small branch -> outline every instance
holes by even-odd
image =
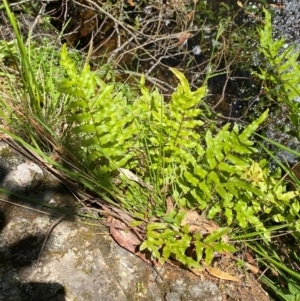
[[[169,92],[169,90],[174,91],[175,91],[175,88],[165,82],[158,79],[150,76],[146,74],[136,73],[138,72],[126,71],[122,71],[122,73],[139,77],[141,77],[143,74],[146,80],[147,80],[159,88],[163,91],[165,92]]]
[[[28,39],[26,43],[26,45],[29,41],[33,31],[36,26],[39,21],[40,23],[41,16],[44,14],[45,10],[47,4],[46,3],[42,3],[42,5],[37,16],[36,17],[32,25],[33,26],[30,26],[29,30]]]
[[[43,243],[38,256],[36,264],[38,266],[42,255],[45,248],[47,242],[51,234],[51,233],[56,226],[69,214],[64,214],[56,220],[52,224],[47,232]]]

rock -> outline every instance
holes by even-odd
[[[25,190],[31,188],[31,189],[36,188],[36,187],[42,178],[43,176],[43,171],[37,164],[30,162],[31,163],[26,162],[19,165],[9,172],[5,178],[3,182],[3,186],[6,188],[17,188],[20,190]]]
[[[15,206],[7,218],[8,222],[2,230],[0,254],[1,273],[0,300],[20,300],[25,301],[46,300],[53,301],[68,300],[89,301],[98,300],[109,301],[144,300],[163,301],[165,295],[165,300],[171,301],[180,300],[221,300],[220,292],[215,284],[207,281],[203,283],[198,279],[191,281],[182,270],[178,269],[177,274],[178,279],[171,285],[166,281],[167,285],[159,278],[155,270],[137,257],[118,246],[111,238],[105,227],[97,225],[96,226],[82,225],[78,219],[64,220],[55,227],[42,254],[40,264],[35,264],[47,232],[55,218]],[[2,212],[5,212],[5,206],[1,205]],[[164,276],[165,268],[160,271]],[[14,206],[10,204],[6,206]]]
[[[163,281],[151,266],[119,246],[111,237],[107,229],[96,221],[69,216],[56,225],[51,233],[49,231],[59,217],[58,211],[42,207],[39,202],[35,203],[29,202],[27,198],[18,198],[3,194],[0,204],[0,301],[72,301],[118,301],[145,300],[149,301],[202,300],[221,300],[221,294],[215,284],[207,281],[202,283],[197,277],[179,268],[159,267],[159,273],[164,277]],[[67,190],[60,186],[54,178],[36,164],[28,160],[9,148],[5,143],[0,142],[0,164],[1,186],[11,190],[39,200],[45,204],[51,204],[57,207],[75,208],[76,201]],[[44,250],[42,245],[46,242]]]
[[[64,216],[54,208],[78,210],[78,201],[74,199],[70,192],[65,188],[50,174],[12,149],[4,142],[0,140],[0,187],[5,187],[15,193],[25,195],[19,197],[3,194],[0,199],[0,301],[136,301],[207,301],[222,301],[222,296],[226,296],[227,300],[249,300],[270,301],[253,276],[249,274],[241,283],[221,282],[216,278],[214,282],[205,279],[205,273],[201,278],[181,268],[169,265],[155,269],[137,257],[119,246],[111,237],[106,227],[102,226],[98,220],[93,220],[72,215]],[[228,257],[228,264],[232,267],[232,262]],[[222,286],[222,293],[218,286]]]
[[[186,279],[188,278],[183,278],[175,281],[170,287],[170,292],[166,294],[165,301],[179,301],[183,300],[198,301],[207,301],[205,300],[214,301],[222,301],[222,297],[218,288],[214,283],[208,281],[200,282],[196,280]],[[186,281],[189,280],[189,282]]]

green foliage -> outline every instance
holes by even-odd
[[[173,211],[166,216],[166,219],[172,220],[172,223],[160,222],[162,223],[149,223],[147,226],[147,239],[140,245],[140,250],[148,249],[152,253],[153,257],[158,258],[162,263],[170,258],[174,258],[187,266],[196,268],[200,267],[200,261],[204,258],[205,264],[210,265],[214,257],[214,252],[234,252],[235,248],[231,245],[222,241],[221,240],[222,236],[228,233],[231,229],[227,228],[221,228],[211,233],[205,237],[202,237],[200,233],[192,233],[189,229],[188,225],[180,225],[185,214],[185,212],[177,213]]]
[[[0,60],[1,64],[6,63],[4,64],[9,64],[9,61],[15,61],[17,57],[18,53],[17,48],[14,41],[9,41],[9,42],[2,40],[0,40]],[[3,71],[2,73],[1,71],[0,75],[4,75]]]
[[[287,289],[283,289],[277,285],[270,279],[266,277],[262,277],[262,282],[266,284],[270,289],[276,297],[277,296],[280,300],[287,301],[300,301],[300,288],[299,284],[291,280],[287,280]]]
[[[285,301],[296,301],[300,300],[300,287],[299,285],[300,275],[295,267],[299,266],[300,260],[298,253],[298,249],[297,245],[288,245],[281,246],[277,253],[275,246],[265,246],[257,242],[251,244],[247,244],[249,248],[253,250],[258,254],[261,259],[261,263],[266,267],[277,272],[262,276],[262,282],[267,285],[269,289],[277,299]]]
[[[159,173],[159,187],[172,186],[171,196],[179,207],[189,207],[207,211],[209,218],[215,218],[219,215],[225,215],[228,227],[235,219],[240,227],[246,228],[249,223],[254,226],[256,230],[265,232],[265,236],[269,237],[259,215],[266,213],[277,221],[287,220],[291,221],[294,219],[284,215],[288,207],[294,215],[299,212],[298,207],[297,192],[286,192],[284,184],[272,177],[266,159],[256,163],[251,157],[259,151],[253,146],[254,142],[250,140],[251,136],[262,122],[267,118],[267,111],[241,131],[237,124],[229,131],[230,124],[225,125],[214,137],[210,130],[206,130],[205,137],[201,136],[199,127],[204,125],[199,118],[203,112],[197,107],[199,99],[205,95],[205,88],[200,88],[192,93],[185,78],[178,71],[172,70],[181,82],[173,96],[168,108],[162,106],[160,97],[150,93],[142,86],[144,100],[151,99],[152,107],[150,118],[150,122],[143,122],[147,135],[147,156],[150,162],[148,169],[149,175]]]
[[[259,78],[270,81],[273,85],[270,89],[266,88],[270,95],[275,95],[278,101],[286,103],[290,109],[290,119],[295,128],[298,140],[300,140],[299,124],[300,124],[299,114],[300,98],[300,86],[299,82],[300,72],[300,66],[298,62],[299,52],[295,50],[295,45],[288,46],[288,45],[284,38],[274,40],[272,34],[271,14],[264,8],[265,16],[266,16],[264,28],[258,30],[260,41],[260,51],[267,60],[269,64],[269,68],[260,70]]]
[[[259,77],[267,82],[265,88],[268,93],[269,97],[274,96],[278,102],[284,103],[289,107],[288,115],[293,126],[292,129],[288,129],[288,134],[295,136],[299,142],[300,138],[299,124],[300,120],[299,114],[300,106],[300,86],[299,82],[300,72],[300,67],[298,62],[299,52],[295,50],[295,46],[286,46],[288,45],[284,38],[278,39],[273,39],[271,17],[270,13],[264,8],[265,18],[265,23],[264,28],[258,30],[260,41],[260,51],[264,56],[269,64],[268,68],[260,70]],[[277,207],[279,212],[272,218],[278,222],[283,222],[294,223],[297,231],[300,229],[299,222],[299,199],[295,197],[300,193],[295,191],[286,192],[276,185],[276,191],[277,197],[281,200],[281,204]],[[285,146],[278,145],[278,144],[265,138],[265,140],[283,150]],[[285,148],[288,153],[293,151]],[[300,156],[297,152],[295,156]]]
[[[192,91],[186,78],[177,70],[171,69],[180,82],[169,103],[165,102],[162,96],[157,90],[151,91],[146,87],[144,76],[140,82],[141,96],[135,97],[114,83],[105,83],[96,72],[92,72],[87,61],[81,72],[64,45],[61,52],[61,70],[52,67],[56,55],[41,47],[39,52],[25,47],[20,36],[18,36],[21,72],[24,84],[24,97],[28,100],[27,107],[34,113],[27,116],[33,124],[32,130],[37,124],[43,129],[39,135],[46,133],[46,140],[59,137],[59,129],[53,125],[55,115],[58,122],[63,121],[64,129],[59,141],[68,151],[66,161],[71,157],[81,173],[76,178],[87,187],[102,196],[103,190],[112,191],[114,201],[119,201],[122,206],[147,222],[145,241],[140,245],[140,250],[148,249],[153,257],[163,262],[173,257],[189,267],[199,267],[201,262],[210,265],[216,252],[234,252],[235,248],[223,240],[223,236],[231,232],[230,227],[246,228],[253,227],[257,234],[270,240],[270,234],[267,228],[266,219],[295,226],[295,230],[300,231],[298,220],[300,206],[297,191],[288,191],[284,182],[280,181],[280,173],[271,173],[267,160],[254,160],[259,152],[253,140],[253,135],[268,116],[268,110],[245,128],[228,124],[218,129],[205,122],[207,116],[199,105],[206,95],[206,87],[200,87],[196,91]],[[298,88],[293,77],[287,76],[294,60],[289,58],[290,50],[278,59],[274,58],[271,65],[278,67],[279,76],[270,76],[270,73],[262,73],[262,77],[273,81],[279,85],[279,90],[289,94],[289,105],[295,105],[292,101]],[[197,211],[207,218],[216,220],[221,227],[213,232],[204,234],[200,230],[194,231],[192,225],[182,223],[187,209]],[[275,50],[283,46],[282,41],[269,49],[268,43],[271,43],[270,29],[267,25],[261,34],[266,36],[262,39],[263,51],[271,57],[278,55]],[[32,137],[33,144],[38,145],[37,141]],[[8,57],[10,50],[2,56]]]
[[[10,18],[15,28],[17,40],[10,42],[0,41],[0,60],[7,66],[13,67],[16,72],[8,75],[2,65],[2,74],[11,81],[1,95],[1,119],[5,124],[0,131],[7,134],[50,164],[115,206],[118,202],[136,218],[131,226],[146,224],[144,241],[140,246],[140,250],[147,250],[161,263],[173,258],[187,266],[198,268],[203,264],[210,265],[216,253],[232,252],[236,250],[225,237],[238,240],[256,238],[261,235],[270,240],[272,231],[285,228],[299,235],[299,192],[288,190],[278,171],[271,173],[267,159],[262,161],[252,135],[267,118],[268,112],[263,113],[258,119],[246,127],[226,125],[218,129],[207,123],[207,112],[201,110],[199,105],[206,95],[206,86],[191,92],[187,79],[179,72],[172,68],[180,83],[168,104],[157,90],[148,91],[143,77],[140,83],[141,96],[136,96],[136,89],[116,82],[113,70],[103,82],[103,74],[107,74],[106,66],[102,66],[93,73],[86,62],[81,72],[76,51],[68,52],[64,46],[60,56],[55,46],[34,43],[26,45],[19,34],[14,16],[10,14]],[[272,92],[279,101],[285,101],[291,109],[291,119],[297,130],[299,125],[298,103],[294,101],[299,95],[299,66],[296,60],[297,56],[292,47],[285,48],[284,40],[274,41],[272,37],[270,18],[266,11],[267,21],[264,29],[260,30],[261,51],[269,61],[270,68],[262,71],[260,77],[273,87],[267,91],[270,96]],[[299,274],[281,260],[282,256],[275,255],[268,240],[258,242],[256,251],[266,266],[279,271],[285,285],[280,286],[270,280],[266,282],[282,300],[299,300]],[[235,53],[233,47],[240,49],[246,47],[245,41],[240,39],[241,29],[232,35],[228,48],[220,43],[232,23],[225,19],[218,27],[216,47],[220,50]],[[221,228],[207,233],[191,222],[183,222],[188,213],[197,211],[207,222],[216,221]],[[63,165],[48,154],[58,150],[64,162],[71,163]],[[6,98],[2,98],[7,88],[12,93]],[[289,255],[299,266],[299,257]],[[232,235],[231,228],[235,228],[236,236]],[[278,223],[270,228],[270,221]],[[61,58],[61,69],[56,62]],[[231,10],[224,6],[227,13]],[[7,0],[4,4],[8,10]],[[243,55],[240,60],[245,61]]]
[[[42,102],[42,97],[41,92],[38,88],[36,78],[34,77],[34,73],[31,66],[30,61],[28,54],[28,50],[26,48],[21,35],[20,36],[18,25],[16,19],[10,9],[7,0],[4,0],[3,2],[9,19],[15,33],[19,52],[20,60],[20,74],[22,74],[22,80],[24,87],[24,94],[28,92],[28,103],[31,108],[38,114],[40,106]]]
[[[187,164],[197,164],[197,160],[193,154],[195,150],[199,153],[203,153],[203,149],[199,143],[200,135],[196,130],[205,123],[198,118],[202,112],[197,106],[199,102],[205,95],[205,88],[203,87],[193,92],[190,89],[186,79],[177,70],[171,69],[180,80],[182,84],[178,87],[177,91],[172,95],[172,99],[169,105],[165,104],[160,94],[156,91],[150,93],[144,84],[144,79],[142,79],[141,84],[142,97],[136,102],[136,106],[143,110],[140,115],[139,121],[143,126],[143,131],[140,140],[145,150],[148,163],[142,174],[147,181],[153,181],[153,174],[157,178],[156,185],[161,188],[164,186],[173,185],[178,180],[178,176],[184,172]]]
[[[229,123],[216,132],[205,127],[204,114],[198,104],[205,96],[207,90],[204,86],[192,92],[185,77],[175,69],[171,69],[180,82],[169,103],[165,103],[158,91],[151,92],[146,88],[144,78],[141,79],[141,96],[137,99],[129,101],[121,92],[115,92],[114,85],[104,83],[86,64],[80,74],[63,46],[61,57],[61,65],[66,72],[65,78],[58,85],[60,91],[71,96],[66,106],[70,133],[65,143],[71,145],[76,156],[96,178],[99,186],[110,187],[113,183],[123,190],[123,196],[118,198],[126,208],[149,218],[154,216],[163,220],[148,224],[146,241],[140,246],[142,250],[146,248],[151,251],[153,256],[163,261],[171,256],[189,266],[197,266],[203,256],[209,265],[214,251],[233,251],[230,245],[220,242],[220,237],[230,230],[226,227],[236,224],[243,229],[251,225],[266,238],[270,240],[270,235],[264,224],[264,219],[271,218],[277,222],[293,222],[299,211],[298,191],[286,191],[286,185],[279,181],[279,175],[271,175],[267,160],[255,161],[252,156],[258,152],[250,138],[268,116],[267,111],[242,130],[236,124],[231,130]],[[215,219],[227,225],[204,238],[198,233],[192,233],[188,225],[180,226],[182,215],[178,213],[185,208],[191,208],[201,211],[206,210],[208,219]],[[171,216],[167,215],[167,200],[171,200],[175,209]],[[134,171],[138,181],[128,177],[124,171],[129,169]],[[188,255],[192,248],[197,255]]]
[[[69,57],[64,44],[61,54],[61,66],[65,69],[67,74],[65,79],[58,84],[58,89],[63,93],[72,96],[67,105],[66,109],[69,115],[67,122],[71,131],[66,142],[76,150],[76,156],[85,162],[87,169],[96,176],[102,185],[108,185],[111,172],[125,165],[133,157],[133,153],[130,148],[134,147],[133,137],[138,134],[138,128],[135,124],[135,116],[130,108],[130,104],[122,94],[122,92],[114,93],[114,84],[106,85],[95,73],[91,72],[88,64],[85,65],[81,73],[78,73],[73,61]],[[80,145],[77,144],[80,139]]]
[[[296,283],[292,281],[289,281],[288,284],[288,289],[290,294],[286,295],[289,301],[300,301],[300,288],[299,284]]]

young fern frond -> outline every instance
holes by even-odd
[[[78,157],[85,161],[87,168],[96,175],[102,177],[107,180],[110,172],[126,165],[133,156],[133,152],[129,150],[134,146],[127,141],[133,142],[133,138],[136,134],[137,128],[134,124],[134,115],[127,109],[131,106],[121,92],[114,94],[114,85],[106,85],[95,73],[90,71],[89,65],[86,65],[80,75],[77,71],[74,64],[67,53],[65,44],[62,49],[61,58],[61,64],[64,68],[66,72],[66,79],[62,80],[58,85],[59,90],[64,93],[73,96],[69,101],[67,105],[67,110],[69,113],[67,120],[68,125],[72,128],[71,132],[71,136],[67,142],[72,146]]]
[[[300,66],[298,62],[299,52],[295,50],[295,46],[286,47],[286,41],[282,38],[278,40],[274,40],[272,35],[271,14],[264,8],[265,17],[266,16],[264,28],[258,30],[260,41],[260,51],[269,62],[270,66],[269,70],[265,70],[261,69],[259,74],[260,78],[269,80],[279,86],[275,89],[278,91],[282,91],[282,93],[278,93],[278,95],[284,95],[284,99],[277,99],[286,103],[291,108],[298,106],[300,94],[300,86],[299,82],[300,72]]]
[[[151,96],[149,91],[144,85],[144,81],[141,82],[141,90],[143,95],[140,101],[145,102],[150,100],[151,106],[148,110],[148,113],[144,115],[144,119],[139,121],[143,123],[146,128],[145,132],[147,133],[146,140],[144,140],[148,147],[151,158],[151,163],[149,175],[154,172],[161,173],[160,184],[162,186],[170,184],[175,181],[178,176],[182,171],[182,168],[189,163],[196,164],[196,160],[192,153],[195,150],[200,149],[199,154],[202,150],[199,147],[200,134],[195,130],[204,124],[199,118],[202,112],[197,106],[206,93],[205,87],[201,87],[197,91],[192,92],[187,81],[183,75],[174,69],[171,69],[180,81],[178,88],[172,95],[172,99],[169,105],[163,102],[160,95],[155,91]]]

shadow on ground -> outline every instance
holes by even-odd
[[[5,245],[1,238],[0,241],[1,245],[0,250],[0,300],[29,301],[65,301],[65,291],[63,286],[58,283],[36,283],[32,282],[26,283],[19,282],[16,276],[20,269],[33,265],[37,259],[45,237],[44,235],[34,236],[35,235],[30,235],[10,245]],[[4,228],[5,214],[0,210],[0,229]]]
[[[60,283],[24,282],[20,281],[18,274],[22,269],[33,267],[37,260],[41,249],[45,240],[46,234],[44,230],[40,229],[34,233],[28,233],[26,226],[18,231],[12,228],[6,228],[12,219],[16,221],[23,219],[21,209],[26,215],[26,211],[37,210],[42,209],[38,201],[35,203],[22,200],[11,195],[1,194],[0,203],[0,300],[12,301],[65,301],[65,289]],[[25,159],[18,154],[12,151],[8,154],[6,146],[1,142],[0,171],[0,187],[8,190],[13,193],[24,195],[24,199],[28,197],[45,202],[50,201],[54,195],[61,187],[56,183],[42,183],[45,178],[45,174],[36,181],[32,181],[33,186],[23,185],[22,181],[18,184],[18,177],[23,181],[26,177],[26,169],[18,170],[19,174],[13,173],[18,165],[27,164]],[[53,219],[57,219],[57,212],[52,212],[48,209],[48,213]],[[20,210],[15,211],[15,208],[20,208]]]

